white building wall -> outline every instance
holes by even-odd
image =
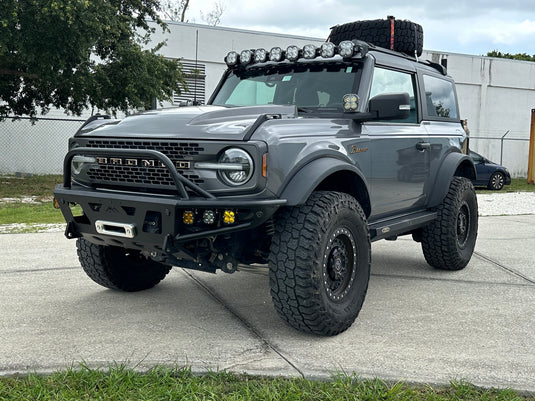
[[[168,23],[170,33],[162,33],[161,29],[157,27],[157,31],[153,36],[154,43],[166,40],[167,45],[161,49],[165,57],[184,60],[184,62],[193,63],[197,60],[198,63],[206,65],[206,100],[208,100],[218,83],[226,67],[224,59],[228,52],[233,51],[239,52],[244,49],[263,48],[268,50],[273,47],[278,46],[284,49],[290,45],[302,46],[306,44],[321,44],[324,40],[312,38],[234,29],[186,23]]]
[[[471,134],[471,148],[497,162],[501,162],[510,169],[514,177],[525,177],[527,173],[529,135],[531,116],[531,109],[535,109],[535,63],[432,51],[425,51],[421,58],[440,63],[441,59],[447,59],[449,73],[456,81],[462,119],[467,119]],[[163,33],[159,27],[153,37],[154,43],[166,40],[167,44],[161,51],[166,57],[179,59],[189,63],[197,62],[206,66],[206,101],[216,87],[225,68],[224,58],[230,50],[239,51],[249,48],[270,48],[276,46],[284,48],[291,44],[302,46],[309,43],[320,44],[325,39],[301,37],[184,23],[169,23],[170,33]],[[17,172],[42,174],[61,173],[63,157],[67,148],[67,140],[81,123],[39,121],[34,125],[24,122],[0,122],[0,173],[13,173]],[[46,117],[66,118],[65,114],[59,110],[52,110]],[[503,147],[500,138],[506,134]],[[89,110],[83,117],[91,115]]]

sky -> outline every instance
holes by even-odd
[[[331,26],[357,20],[382,19],[392,15],[399,19],[407,19],[418,23],[424,27],[424,49],[429,50],[478,55],[486,55],[488,51],[497,50],[507,53],[520,53],[535,54],[535,0],[446,0],[442,1],[430,0],[395,1],[377,0],[366,1],[360,0],[191,0],[186,17],[188,22],[204,24],[201,13],[208,14],[218,2],[224,9],[219,26],[319,38],[327,38]]]

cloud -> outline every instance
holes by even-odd
[[[196,0],[192,5],[189,16],[199,22],[201,18],[193,18],[201,9],[205,14],[213,8],[216,1],[222,1],[226,7],[221,19],[221,26],[320,38],[327,38],[331,26],[349,21],[384,18],[388,15],[393,15],[400,19],[409,19],[422,25],[424,29],[424,45],[426,49],[475,54],[483,54],[494,49],[515,53],[535,53],[535,8],[532,0],[452,0],[440,3],[429,0],[417,0],[399,3],[388,0],[376,0],[364,3],[351,0],[269,0]]]

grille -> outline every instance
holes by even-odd
[[[122,164],[112,164],[100,165],[96,168],[92,168],[88,171],[88,175],[94,184],[107,185],[120,185],[135,188],[140,188],[163,189],[174,190],[175,186],[167,168],[159,166],[157,162],[155,166],[130,166]],[[91,140],[83,146],[91,148],[126,149],[146,149],[159,151],[168,157],[176,166],[177,161],[193,160],[206,150],[197,143],[187,143],[175,141],[140,141],[118,140]],[[195,184],[201,184],[205,181],[190,170],[176,169],[180,174]],[[108,157],[115,156],[110,154]]]
[[[183,158],[187,156],[194,156],[199,154],[205,150],[197,143],[188,143],[168,141],[138,141],[116,140],[91,140],[84,146],[92,148],[105,148],[128,149],[149,149],[161,152],[174,161],[179,158]]]

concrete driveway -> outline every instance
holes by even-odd
[[[53,371],[83,362],[92,367],[107,367],[111,361],[124,362],[139,369],[146,369],[156,364],[190,366],[193,371],[226,370],[256,374],[303,376],[309,378],[327,378],[338,372],[355,373],[359,376],[433,384],[446,383],[453,379],[465,379],[477,385],[535,391],[535,215],[481,217],[476,253],[466,270],[458,272],[435,271],[426,264],[419,246],[407,237],[394,242],[380,241],[372,245],[372,274],[368,294],[359,318],[347,332],[332,338],[317,337],[300,333],[284,324],[278,317],[271,303],[266,269],[214,275],[176,269],[155,289],[133,294],[106,290],[92,282],[79,267],[74,244],[59,233],[0,235],[0,374]]]

